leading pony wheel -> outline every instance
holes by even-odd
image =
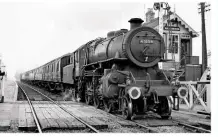
[[[100,100],[98,96],[94,96],[93,100],[94,102],[94,106],[97,108],[101,107],[100,106]]]
[[[123,97],[122,102],[122,116],[126,119],[130,120],[133,115],[133,106],[131,101],[126,98],[128,97]]]

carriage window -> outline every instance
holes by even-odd
[[[172,35],[169,39],[169,53],[178,53],[178,48],[179,40],[178,42],[179,38],[178,40],[178,35]],[[172,39],[171,40],[171,38],[172,38]]]
[[[59,71],[59,62],[58,60],[57,67],[57,71]]]
[[[75,61],[78,62],[79,62],[78,59],[78,52],[79,51],[75,52]]]
[[[70,58],[70,64],[73,64],[74,60],[72,55]]]

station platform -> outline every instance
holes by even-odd
[[[4,131],[9,129],[11,124],[11,122],[16,114],[15,112],[14,114],[15,106],[16,108],[16,103],[15,103],[17,99],[18,89],[16,84],[15,81],[11,80],[5,80],[4,98],[4,102],[2,103],[0,103],[0,131]]]

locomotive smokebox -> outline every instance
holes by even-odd
[[[130,21],[130,30],[137,28],[142,26],[142,24],[144,21],[140,18],[133,18],[128,21],[129,23]]]

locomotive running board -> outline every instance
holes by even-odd
[[[129,60],[126,58],[111,58],[109,59],[100,61],[92,63],[85,65],[82,66],[84,67],[88,67],[86,66],[94,65],[99,63],[106,62],[115,61],[116,62]]]

